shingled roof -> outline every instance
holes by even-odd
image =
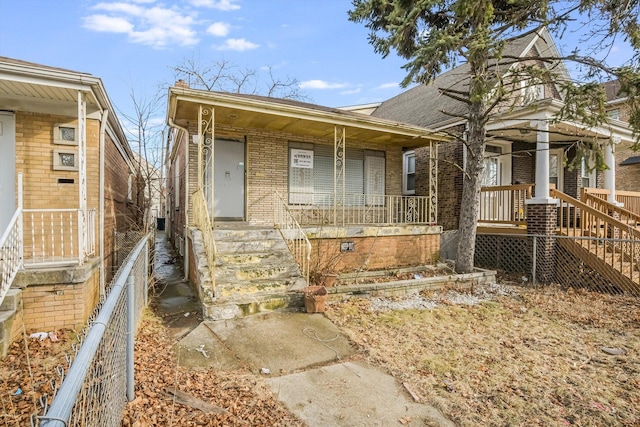
[[[462,115],[468,112],[468,105],[440,93],[440,88],[447,88],[464,91],[468,89],[469,83],[469,65],[465,63],[440,75],[431,83],[427,85],[418,85],[382,103],[372,114],[373,116],[430,128],[438,128],[453,120],[457,120],[454,115]],[[520,57],[526,54],[527,49],[539,34],[532,31],[513,41],[507,45],[503,53],[503,57]],[[510,63],[510,59],[504,61]]]

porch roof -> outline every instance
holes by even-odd
[[[432,141],[449,141],[445,135],[422,127],[373,117],[358,113],[290,100],[251,95],[215,92],[178,87],[170,87],[167,120],[183,126],[188,121],[197,120],[199,105],[214,107],[215,123],[243,128],[263,129],[324,138],[333,139],[335,126],[345,127],[347,140],[353,140],[412,148],[428,145]]]

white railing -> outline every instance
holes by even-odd
[[[374,225],[423,224],[433,224],[431,218],[435,218],[435,204],[430,202],[429,197],[415,196],[355,194],[335,195],[331,193],[305,193],[289,192],[288,210],[300,225],[333,225],[337,226],[370,224]]]
[[[21,214],[21,209],[18,208],[11,220],[8,227],[4,232],[0,238],[0,305],[10,288],[17,273],[22,268],[22,249]]]
[[[194,224],[202,233],[207,261],[209,268],[213,294],[215,295],[215,271],[216,249],[213,233],[213,222],[210,216],[203,190],[199,189],[194,193],[192,198],[193,208],[193,216]]]
[[[479,216],[478,221],[482,223],[495,223],[514,224],[518,225],[522,224],[526,224],[526,211],[525,200],[531,198],[533,185],[531,184],[518,184],[514,185],[485,187],[481,188]]]
[[[92,255],[95,251],[95,210],[88,211],[83,216],[83,211],[78,209],[23,209],[22,213],[23,241],[23,260],[24,268],[61,265],[83,265],[86,255]]]
[[[287,204],[280,194],[276,192],[274,198],[274,226],[279,229],[300,269],[302,275],[309,284],[309,273],[311,250],[311,244],[298,222],[294,217]]]

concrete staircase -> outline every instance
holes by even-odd
[[[5,296],[0,307],[0,359],[4,358],[12,341],[12,332],[14,328],[14,324],[19,314],[22,291],[18,289],[10,289]]]
[[[213,231],[216,244],[216,264],[215,269],[216,293],[214,303],[205,304],[204,313],[205,317],[216,320],[234,318],[271,310],[303,305],[301,292],[296,292],[306,286],[306,282],[279,231],[272,228],[250,226],[244,223],[218,223]]]

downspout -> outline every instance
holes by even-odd
[[[100,242],[99,255],[101,260],[99,273],[100,275],[100,297],[105,296],[106,289],[104,265],[104,257],[105,253],[104,248],[104,243],[105,199],[105,191],[104,187],[105,183],[105,136],[109,113],[109,109],[104,109],[101,119],[99,139],[99,177],[99,230]]]
[[[187,242],[187,227],[189,223],[189,182],[189,133],[187,129],[174,123],[173,119],[169,116],[168,122],[170,127],[171,127],[184,132],[186,137],[185,140],[185,186],[184,185],[185,199],[184,207],[185,215],[185,223],[183,232],[185,241],[183,269],[184,271],[184,279],[188,281],[189,263],[189,253],[186,242]]]

